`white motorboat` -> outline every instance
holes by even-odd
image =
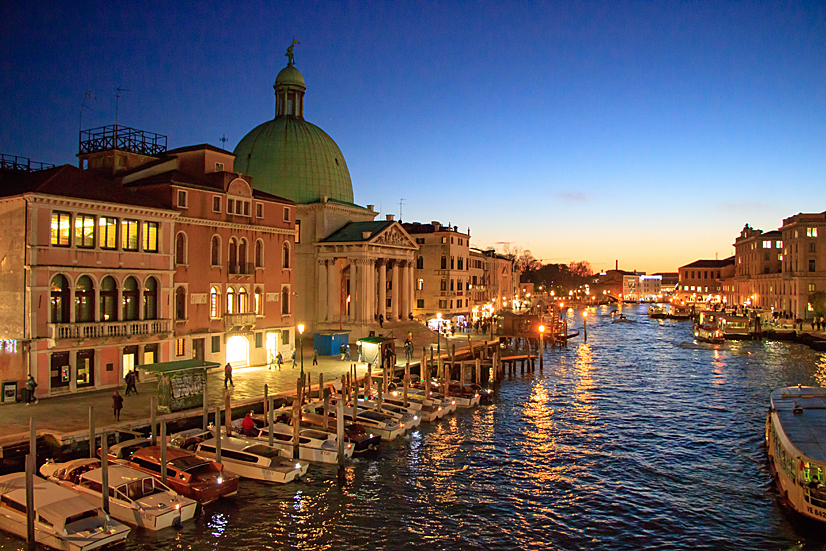
[[[109,493],[111,497],[109,503],[111,516],[123,522],[152,530],[156,530],[179,525],[193,517],[197,507],[197,501],[178,494],[148,474],[128,466],[117,464],[110,464],[108,470]],[[99,458],[85,458],[62,463],[46,462],[40,469],[41,474],[51,480],[76,492],[95,505],[102,502],[102,471]]]
[[[412,409],[418,408],[423,421],[428,422],[444,417],[447,413],[441,405],[437,404],[432,400],[427,400],[428,404],[426,406],[424,397],[408,391],[408,407]],[[403,391],[394,390],[390,392],[387,401],[398,405],[403,405]]]
[[[338,464],[338,450],[337,435],[311,428],[300,428],[299,433],[299,456],[300,460],[333,464]],[[293,445],[293,426],[283,423],[273,423],[273,446],[280,447],[292,455]],[[269,442],[269,426],[259,429],[257,440]],[[350,442],[344,442],[344,456],[347,460],[353,456],[354,448]]]
[[[114,545],[125,541],[131,529],[122,523],[107,518],[103,511],[72,491],[52,482],[34,476],[35,540],[39,544],[63,551],[88,551],[105,546]],[[27,509],[25,473],[14,473],[0,476],[0,529],[23,538],[27,538]]]
[[[441,406],[445,415],[456,411],[457,405],[455,400],[450,397],[446,397],[439,393],[431,391],[429,399],[425,397],[425,393],[423,389],[414,388],[408,390],[408,399],[412,397],[415,399],[421,400],[424,405],[436,404]]]
[[[798,386],[774,390],[771,395],[771,407],[767,416],[765,431],[765,441],[771,470],[782,500],[794,510],[808,518],[826,522],[826,439],[822,429],[826,423],[826,388]]]
[[[308,469],[308,462],[294,461],[279,447],[271,446],[259,440],[221,436],[221,462],[226,468],[244,478],[280,483],[289,483],[306,474]],[[217,441],[211,436],[197,444],[196,455],[205,459],[217,461]]]
[[[388,414],[398,420],[404,427],[405,431],[418,426],[421,424],[422,418],[418,412],[413,412],[403,406],[394,404],[383,400],[379,412]],[[358,403],[361,409],[376,411],[378,402],[374,400],[369,400],[359,399]]]
[[[404,428],[400,423],[386,415],[371,411],[356,408],[356,418],[353,419],[352,413],[352,408],[345,405],[344,412],[344,418],[346,422],[355,422],[362,425],[371,433],[380,436],[382,440],[391,441],[404,432]],[[316,401],[304,406],[305,410],[311,413],[323,413],[323,403]]]

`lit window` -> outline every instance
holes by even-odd
[[[93,248],[95,245],[94,235],[95,225],[95,217],[90,215],[81,215],[76,215],[75,222],[75,246],[82,248]]]
[[[234,306],[235,306],[234,302],[235,296],[234,291],[231,287],[227,289],[226,298],[226,310],[228,314],[234,313]]]
[[[186,354],[186,338],[177,338],[176,341],[176,356],[180,357]]]
[[[807,237],[817,237],[817,228],[807,228]]]
[[[254,295],[254,310],[257,315],[263,315],[263,293],[260,288],[256,288]]]
[[[249,296],[247,291],[245,288],[241,288],[239,292],[239,313],[245,313],[249,312]]]
[[[121,248],[124,250],[130,250],[137,251],[139,242],[138,237],[138,220],[121,220]]]
[[[781,247],[782,249],[782,241],[776,241],[776,248],[780,249]]]
[[[116,249],[117,245],[117,218],[102,217],[98,220],[100,239],[100,247],[103,249]]]
[[[765,249],[771,248],[771,241],[763,241],[763,245],[762,243],[763,248],[767,248]]]
[[[144,222],[143,233],[143,250],[146,252],[158,252],[158,222]]]
[[[70,229],[71,217],[69,213],[61,212],[53,212],[51,222],[51,245],[66,247],[70,246]]]
[[[300,239],[300,232],[301,224],[300,220],[297,219],[295,222],[295,236],[294,234],[295,239],[295,243],[298,244],[301,242]]]
[[[417,285],[416,290],[423,290],[423,286],[424,280],[422,279],[418,279],[417,281]]]
[[[210,315],[212,318],[216,318],[220,317],[220,293],[218,287],[212,287],[210,293]]]

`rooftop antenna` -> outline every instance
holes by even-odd
[[[91,99],[95,99],[95,96],[93,95],[91,90],[85,92],[85,94],[81,104],[80,113],[79,130],[82,131],[82,117],[84,109],[90,109],[92,108],[86,105],[86,101]]]
[[[400,201],[399,221],[401,222],[402,218],[402,212],[403,202],[407,201],[403,198],[401,198]]]
[[[228,140],[225,136],[225,134],[218,140],[222,142],[222,149],[225,149],[225,144]]]
[[[124,89],[120,87],[117,87],[115,96],[116,98],[115,126],[116,125],[118,124],[118,116],[119,98],[121,97],[121,93],[124,92],[129,91],[133,91],[130,89]]]

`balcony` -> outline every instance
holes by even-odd
[[[236,263],[234,264],[229,264],[228,269],[228,274],[238,276],[247,276],[255,274],[255,267],[253,263]]]
[[[71,339],[70,340],[115,337],[125,337],[158,335],[170,332],[170,320],[162,319],[160,320],[137,320],[113,322],[65,323],[56,323],[48,324],[48,338],[55,341]]]
[[[248,331],[254,327],[256,322],[256,312],[248,312],[246,313],[234,313],[232,314],[228,313],[224,314],[225,331]]]

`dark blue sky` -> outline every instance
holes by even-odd
[[[512,241],[548,261],[590,260],[596,268],[612,267],[616,258],[624,269],[671,270],[692,260],[732,254],[731,244],[745,223],[769,231],[793,213],[826,211],[826,3],[614,2],[373,2],[263,2],[70,2],[2,3],[2,83],[0,87],[0,151],[51,163],[75,163],[81,103],[87,90],[95,94],[82,118],[85,129],[115,122],[115,87],[127,88],[119,102],[118,123],[169,135],[169,148],[206,142],[233,148],[246,132],[274,115],[273,78],[286,63],[284,52],[294,36],[296,65],[307,81],[305,118],[323,128],[339,144],[350,169],[357,202],[398,214],[400,197],[405,199],[404,220],[448,222],[470,230],[477,247]]]

